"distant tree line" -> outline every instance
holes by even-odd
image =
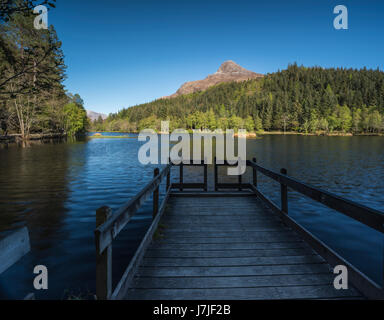
[[[65,78],[65,72],[64,55],[61,48],[62,44],[58,38],[56,32],[52,26],[47,29],[34,29],[34,22],[35,16],[32,10],[33,5],[47,3],[47,1],[1,0],[0,31],[0,134],[5,135],[18,132],[24,139],[28,139],[29,135],[33,133],[66,133],[73,135],[85,131],[88,124],[86,113],[80,96],[66,93],[62,83]]]
[[[331,133],[336,131],[347,133],[378,133],[384,131],[384,74],[381,70],[353,69],[326,69],[318,67],[307,68],[293,63],[285,70],[270,74],[261,79],[220,84],[205,91],[181,96],[170,99],[161,99],[148,103],[124,109],[115,114],[111,114],[105,122],[100,119],[94,122],[93,126],[94,130],[117,131],[138,131],[144,128],[160,129],[160,120],[170,120],[171,128],[204,129],[232,129],[244,128],[250,131],[294,131],[308,133]]]

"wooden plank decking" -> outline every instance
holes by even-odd
[[[231,195],[191,197],[178,195],[170,197],[161,220],[157,234],[146,252],[125,299],[177,299],[210,299],[214,300],[251,299],[317,299],[362,298],[361,294],[353,288],[346,290],[336,290],[333,286],[334,275],[329,265],[304,242],[297,234],[282,223],[278,216],[266,207],[259,198],[252,196],[242,196]]]
[[[252,183],[245,183],[242,176],[237,176],[237,182],[223,183],[219,178],[219,166],[232,166],[227,162],[218,165],[215,160],[213,168],[213,189],[208,186],[208,164],[193,164],[188,166],[203,167],[203,183],[184,181],[183,174],[184,164],[169,164],[161,170],[154,168],[154,178],[131,200],[114,212],[107,206],[99,208],[96,213],[97,227],[95,231],[96,257],[96,294],[98,299],[198,299],[202,300],[263,299],[384,299],[384,288],[372,280],[290,216],[288,201],[288,188],[293,190],[379,232],[384,233],[384,213],[304,183],[288,176],[284,167],[278,173],[262,167],[254,160],[245,162],[252,170]],[[153,205],[153,221],[115,288],[112,288],[112,243],[144,202],[151,198]],[[281,206],[275,204],[258,188],[258,172],[279,183]],[[344,265],[348,273],[348,290],[336,290],[333,285],[334,278],[333,267],[338,265]],[[179,171],[179,183],[171,182],[171,169],[177,167]],[[160,205],[159,188],[164,179],[165,192]],[[192,177],[202,178],[196,171]]]

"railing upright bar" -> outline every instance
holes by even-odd
[[[167,193],[170,187],[170,182],[171,178],[170,180],[171,175],[171,171],[170,169],[167,175],[166,186],[166,191]]]
[[[159,186],[157,186],[153,193],[153,219],[155,218],[158,212],[159,204]],[[159,168],[155,168],[154,171],[154,178],[156,178],[159,174]]]
[[[183,191],[183,162],[181,159],[180,168],[180,172],[179,177],[180,181],[178,182],[180,182],[179,189],[181,191]]]
[[[96,255],[96,295],[98,300],[105,300],[109,299],[112,293],[112,243],[100,254],[97,250]],[[96,212],[96,228],[104,223],[111,217],[112,213],[111,208],[106,206],[99,208]],[[100,240],[96,237],[96,244]]]
[[[281,209],[284,213],[288,214],[288,189],[286,185],[282,183],[281,184]],[[287,170],[284,168],[283,167],[280,171],[281,174],[287,175]]]
[[[241,191],[242,191],[242,175],[239,174],[238,177],[238,182],[239,186],[238,190]]]
[[[169,158],[168,161],[168,165],[170,165],[170,168],[167,174],[166,183],[166,192],[168,192],[170,187],[171,187],[171,175],[172,165],[173,165],[171,161],[171,158]]]
[[[253,184],[257,190],[257,183],[258,185],[257,176],[257,169],[254,167],[252,167],[253,171]],[[257,160],[254,156],[253,161],[255,163],[257,163]]]
[[[207,159],[204,159],[204,191],[208,191],[208,168]]]
[[[217,161],[216,163],[217,158],[215,156],[214,159],[214,190],[217,191],[218,191],[218,170]]]

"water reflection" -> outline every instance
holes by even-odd
[[[95,210],[104,204],[117,208],[137,193],[153,176],[153,166],[142,166],[137,159],[138,148],[143,144],[134,139],[94,139],[55,144],[36,144],[28,148],[21,148],[11,145],[0,150],[0,233],[25,225],[30,229],[32,251],[13,267],[0,276],[0,298],[21,298],[27,293],[32,291],[33,267],[38,264],[47,265],[49,272],[49,291],[37,293],[38,298],[63,298],[66,293],[94,292],[95,272],[95,254],[93,232],[95,225]],[[309,137],[288,136],[265,136],[260,139],[249,139],[247,143],[247,158],[256,157],[261,165],[277,171],[282,167],[288,168],[288,174],[301,180],[380,210],[384,209],[384,137]],[[290,191],[290,214],[339,252],[345,255],[362,270],[379,282],[382,276],[383,237],[376,232],[295,193]],[[151,204],[147,203],[114,244],[113,264],[114,282],[121,275],[151,220]],[[279,185],[259,174],[260,188],[279,204]],[[202,168],[185,168],[184,182],[202,182]],[[213,186],[213,169],[209,168],[209,186]],[[222,182],[237,181],[236,177],[221,178]],[[172,172],[174,181],[179,177],[176,167]],[[243,182],[252,177],[249,169]]]
[[[255,154],[262,165],[277,171],[282,167],[288,168],[288,174],[300,180],[373,208],[383,211],[384,207],[384,137],[341,137],[267,136],[261,141],[249,141],[248,150]],[[289,191],[290,205],[290,215],[309,229],[313,233],[378,283],[383,283],[383,250],[384,238],[382,234],[313,201],[297,193]],[[260,186],[278,205],[280,203],[279,194],[279,185],[264,176],[260,176]]]
[[[66,231],[62,227],[66,212],[65,204],[68,194],[67,182],[68,160],[70,156],[70,148],[63,148],[61,144],[34,144],[31,148],[24,146],[12,146],[5,150],[0,150],[1,175],[0,192],[0,231],[10,230],[26,225],[30,231],[30,237],[32,253],[28,255],[17,264],[2,275],[1,279],[9,279],[15,284],[11,286],[5,286],[4,281],[0,282],[0,296],[13,296],[29,283],[31,287],[33,265],[41,263],[41,257],[59,255],[58,245],[66,236]]]

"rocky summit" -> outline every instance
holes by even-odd
[[[164,98],[172,98],[181,95],[205,90],[212,86],[219,84],[219,83],[235,81],[238,82],[263,77],[263,75],[248,70],[240,66],[231,60],[230,60],[223,63],[217,71],[217,72],[213,74],[208,76],[202,80],[193,81],[184,83],[177,91],[176,93],[172,95]]]

